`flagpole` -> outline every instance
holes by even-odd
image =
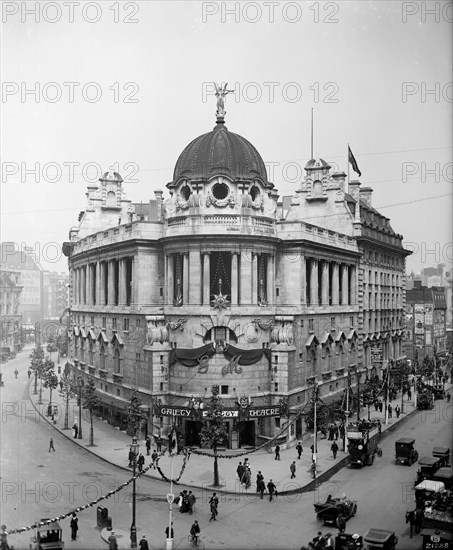
[[[347,161],[348,172],[347,177],[347,191],[349,194],[349,188],[350,174],[349,170],[350,170],[349,164],[350,166],[349,157],[349,151],[350,147],[348,142]]]
[[[311,108],[311,155],[310,160],[313,159],[313,123],[313,108]]]

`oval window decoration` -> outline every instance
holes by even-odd
[[[251,187],[249,192],[253,202],[254,201],[260,196],[260,192],[259,188],[255,185]]]
[[[190,187],[186,182],[181,188],[180,191],[180,195],[183,200],[187,201],[189,198],[192,192],[191,188]]]
[[[212,193],[215,199],[220,200],[222,200],[228,197],[229,193],[229,186],[222,182],[218,182],[213,185],[212,189]]]

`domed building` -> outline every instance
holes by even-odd
[[[166,199],[160,189],[148,203],[132,204],[125,196],[121,175],[107,172],[96,185],[88,187],[86,208],[64,246],[72,279],[71,334],[72,350],[69,362],[75,377],[94,378],[101,403],[99,413],[110,422],[125,429],[125,406],[134,387],[138,388],[148,419],[143,433],[166,437],[171,422],[176,422],[186,445],[198,445],[204,401],[210,396],[212,385],[219,385],[228,431],[225,447],[259,446],[274,437],[283,445],[303,436],[305,428],[300,419],[287,430],[293,414],[309,402],[315,382],[325,402],[339,397],[349,381],[355,386],[359,377],[378,373],[390,360],[402,358],[405,255],[401,236],[393,232],[387,219],[371,207],[371,189],[360,189],[360,182],[350,182],[346,191],[345,173],[331,173],[331,167],[321,159],[311,159],[305,167],[306,175],[299,189],[281,202],[257,148],[242,136],[229,131],[220,115],[213,130],[191,141],[178,157]]]

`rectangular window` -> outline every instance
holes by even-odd
[[[303,361],[303,353],[299,353],[299,361]]]
[[[277,381],[275,384],[274,382],[274,391],[277,391],[275,392],[279,391],[279,385]]]
[[[160,382],[160,391],[163,391],[164,390],[164,386],[163,382]]]
[[[309,319],[309,330],[314,330],[314,319]]]
[[[112,318],[112,330],[116,330],[117,328],[117,320],[116,318]]]
[[[105,331],[106,327],[106,317],[102,317],[102,329],[104,329]]]
[[[141,325],[141,320],[140,318],[136,318],[136,327],[140,327]]]
[[[331,317],[330,321],[331,327],[331,328],[335,328],[335,319],[336,319],[335,317]]]
[[[229,392],[229,386],[225,385],[222,385],[221,388],[221,394],[224,395],[228,394]]]
[[[353,328],[354,324],[354,317],[352,316],[350,316],[350,328]]]
[[[304,328],[304,321],[302,318],[300,321],[300,327],[303,328]]]
[[[214,329],[214,337],[215,341],[221,340],[226,341],[226,336],[227,338],[226,331],[226,327],[219,327]]]
[[[160,355],[160,363],[162,366],[164,357],[163,355]]]
[[[134,354],[136,355],[136,362],[140,362],[141,360],[141,354],[139,353]]]
[[[82,325],[85,325],[85,315],[83,315],[82,318]]]
[[[274,363],[278,363],[278,355],[274,355]]]
[[[160,297],[163,297],[163,289],[161,286],[159,289],[159,293]]]
[[[276,296],[279,297],[279,289],[277,286],[276,291]]]
[[[120,389],[117,389],[116,391],[118,397],[119,395],[120,397],[121,393]]]
[[[275,426],[276,428],[280,428],[280,418],[275,418]]]
[[[91,316],[91,318],[90,322],[92,327],[94,327],[95,322],[94,321],[94,316]]]
[[[129,330],[129,318],[124,318],[123,321],[123,331],[124,331],[128,332]]]

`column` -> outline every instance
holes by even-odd
[[[201,305],[201,282],[202,278],[201,257],[200,251],[194,250],[189,252],[189,303],[193,305]]]
[[[108,263],[108,305],[115,305],[115,277],[114,260],[110,260]]]
[[[172,254],[168,254],[167,257],[167,293],[168,305],[173,305],[174,299],[174,259]]]
[[[210,255],[208,251],[203,254],[203,305],[210,305]]]
[[[119,260],[119,280],[118,291],[119,289],[118,305],[126,305],[126,260],[127,259],[123,258]]]
[[[339,305],[339,264],[335,262],[333,263],[332,282],[332,305]]]
[[[105,293],[104,287],[105,281],[104,271],[105,269],[105,263],[99,261],[97,264],[98,279],[97,290],[97,304],[100,305],[105,305],[105,299],[104,301]]]
[[[350,279],[350,298],[351,296],[350,303],[352,304],[356,304],[358,303],[357,296],[357,284],[356,279],[357,271],[356,266],[350,266],[350,270],[351,274]]]
[[[342,305],[348,305],[348,265],[346,265],[342,264],[341,266],[342,274],[341,272],[342,278],[342,299],[341,301]]]
[[[267,295],[267,300],[268,304],[273,305],[274,303],[274,257],[271,255],[267,255],[267,290],[266,288]]]
[[[73,274],[74,272],[73,283],[73,303],[78,305],[79,301],[79,287],[78,289],[79,281],[79,274],[78,269],[74,269]]]
[[[251,276],[251,304],[257,304],[258,300],[257,298],[259,281],[258,280],[259,275],[258,272],[258,254],[252,253]]]
[[[240,296],[239,300],[241,305],[250,305],[252,302],[252,254],[249,248],[242,251],[240,262]]]
[[[87,281],[88,277],[87,276],[87,266],[82,267],[82,304],[87,304]]]
[[[329,262],[327,261],[323,261],[321,262],[322,270],[322,286],[321,290],[322,296],[322,305],[329,305]]]
[[[189,258],[188,253],[183,253],[182,255],[183,267],[182,271],[183,279],[183,304],[189,304]],[[209,289],[209,283],[208,286]]]
[[[310,279],[310,299],[311,305],[319,305],[318,290],[318,260],[314,259],[310,259],[311,264]]]

